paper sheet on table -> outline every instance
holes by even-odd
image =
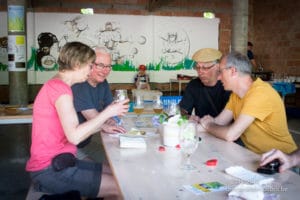
[[[120,147],[123,148],[145,148],[147,147],[145,139],[142,137],[128,137],[125,135],[120,135]]]

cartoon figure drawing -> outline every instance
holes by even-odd
[[[99,42],[105,45],[106,48],[110,50],[113,50],[117,47],[118,43],[124,43],[129,41],[123,40],[122,41],[122,37],[118,27],[116,28],[114,28],[112,22],[107,22],[106,21],[104,30],[100,30],[98,37],[99,37]]]
[[[38,42],[39,48],[38,48],[36,53],[37,57],[37,62],[38,66],[41,66],[47,68],[51,68],[56,64],[56,60],[54,56],[52,55],[51,54],[51,49],[55,43],[58,44],[57,36],[49,32],[43,32],[45,33],[40,33],[37,40],[38,40]],[[58,52],[58,48],[54,51]]]
[[[127,40],[122,39],[122,36],[119,30],[121,29],[118,27],[114,27],[113,22],[106,22],[104,28],[104,30],[100,30],[98,34],[98,39],[100,44],[102,44],[108,49],[111,51],[112,59],[113,63],[119,63],[122,57],[117,47],[120,45],[118,44],[130,42]]]
[[[73,19],[64,21],[64,25],[66,25],[69,29],[70,31],[74,33],[76,37],[79,37],[82,32],[88,29],[88,25],[87,24],[83,25],[85,27],[81,27],[80,25],[82,25],[78,22],[81,18],[81,16],[77,16]]]
[[[104,24],[104,29],[100,30],[97,35],[98,39],[98,43],[103,45],[108,49],[111,51],[112,61],[113,64],[120,64],[124,62],[126,60],[132,62],[132,61],[139,52],[137,45],[145,45],[147,41],[146,37],[144,36],[139,36],[138,40],[136,41],[132,39],[128,39],[128,38],[132,38],[132,36],[127,36],[125,40],[123,35],[121,33],[121,28],[117,26],[117,23],[108,21]]]
[[[65,32],[63,33],[66,33],[62,35],[59,41],[59,49],[63,46],[68,42],[73,41],[80,41],[92,47],[96,45],[95,44],[93,41],[93,39],[90,39],[86,34],[89,29],[88,24],[85,22],[83,17],[81,16],[77,16],[73,18],[68,20],[63,21],[63,24],[66,30],[64,30]]]
[[[169,32],[159,38],[163,39],[162,40],[162,58],[166,63],[167,65],[171,66],[175,66],[179,63],[183,61],[186,56],[188,55],[190,46],[189,38],[185,32]]]

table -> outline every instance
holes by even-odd
[[[32,123],[32,109],[31,109],[24,111],[20,111],[19,113],[15,113],[9,114],[5,113],[4,110],[0,112],[0,124],[27,124]]]
[[[146,137],[147,149],[123,149],[119,148],[119,139],[108,134],[101,134],[102,140],[106,154],[108,160],[121,192],[125,200],[138,199],[148,200],[153,199],[177,200],[184,199],[226,199],[229,192],[233,187],[240,183],[239,180],[229,175],[225,174],[224,170],[228,167],[236,165],[240,165],[250,170],[255,171],[257,167],[260,156],[234,143],[221,140],[205,133],[201,133],[202,140],[196,152],[192,157],[192,163],[197,166],[197,171],[184,171],[180,169],[182,155],[180,151],[175,148],[166,148],[166,152],[160,152],[158,149],[161,144],[159,134],[152,136]],[[287,171],[283,173],[274,175],[275,180],[271,189],[268,193],[275,193],[280,195],[280,199],[298,199],[300,181],[300,177],[291,171]],[[207,182],[216,181],[224,184],[228,187],[227,191],[218,192],[196,196],[191,192],[184,189],[182,185]],[[206,161],[213,158],[218,159],[218,166],[214,169],[209,169],[205,164]],[[133,120],[129,116],[123,120]]]
[[[281,94],[283,101],[285,100],[285,96],[288,94],[292,94],[296,93],[296,88],[295,84],[286,82],[274,82],[273,81],[272,86],[275,90]]]
[[[28,124],[32,123],[32,115],[28,114],[29,115],[1,115],[0,118],[0,124]]]
[[[171,79],[169,80],[170,88],[170,94],[172,90],[172,83],[177,83],[178,85],[178,94],[180,97],[181,93],[182,84],[187,83],[188,83],[192,80],[187,80],[175,79]]]

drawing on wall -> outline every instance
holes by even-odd
[[[110,51],[112,58],[113,70],[118,71],[135,71],[136,69],[132,62],[137,54],[140,53],[138,45],[145,45],[148,39],[144,36],[139,36],[138,40],[134,40],[132,35],[126,35],[122,32],[120,23],[115,22],[111,21],[107,21],[104,26],[104,28],[100,28],[99,32],[97,34],[98,40],[98,44],[106,47]]]
[[[68,20],[64,21],[64,25],[67,26],[70,31],[74,33],[75,37],[77,37],[78,38],[82,32],[88,29],[88,25],[86,24],[80,24],[79,21],[81,18],[81,16],[76,16],[75,18]],[[81,26],[82,25],[84,26]]]
[[[205,19],[197,17],[177,17],[155,16],[113,15],[107,14],[81,15],[69,13],[35,13],[29,12],[26,19],[28,28],[26,36],[27,46],[27,66],[30,83],[43,83],[52,73],[47,73],[58,69],[56,61],[61,47],[66,43],[72,41],[79,41],[91,46],[104,46],[112,53],[113,65],[112,71],[109,77],[109,82],[131,82],[136,72],[137,68],[140,64],[146,65],[152,80],[156,82],[168,82],[170,77],[176,77],[176,73],[183,73],[189,75],[195,73],[192,69],[193,62],[190,57],[196,50],[207,47],[218,48],[218,31],[219,19]],[[5,82],[8,78],[3,79],[2,76],[7,76],[8,67],[7,56],[7,49],[5,45],[5,40],[8,29],[0,29],[1,42],[0,51],[0,75],[1,83]],[[7,12],[0,12],[0,23],[1,27],[7,27]],[[121,72],[122,80],[119,79]]]
[[[189,54],[190,48],[190,41],[188,36],[186,32],[182,31],[175,31],[173,32],[167,32],[161,35],[160,37],[162,41],[161,58],[164,64],[162,65],[168,68],[173,67],[183,62],[185,58],[187,58]]]
[[[58,65],[56,61],[59,49],[58,48],[58,41],[57,36],[52,33],[48,32],[44,32],[39,34],[37,39],[38,43],[38,48],[39,49],[31,48],[31,56],[28,62],[27,67],[28,69],[32,68],[36,71],[53,71],[58,69]]]
[[[112,58],[112,64],[116,64],[116,63],[120,64],[121,62],[121,58],[124,57],[120,55],[120,52],[118,48],[119,44],[126,43],[130,42],[127,40],[129,39],[123,39],[121,34],[119,30],[121,29],[113,22],[106,22],[103,29],[101,27],[97,34],[98,38],[98,43],[103,45],[109,50],[110,50]]]
[[[37,39],[39,48],[38,49],[32,48],[31,53],[32,55],[28,63],[28,69],[32,69],[42,71],[50,71],[57,70],[58,68],[56,61],[59,51],[65,43],[76,40],[87,44],[93,47],[97,45],[100,46],[104,46],[110,51],[112,58],[113,71],[137,71],[133,61],[138,53],[140,53],[139,46],[146,45],[147,41],[146,36],[140,35],[137,39],[133,39],[135,36],[122,34],[120,25],[116,22],[108,21],[104,23],[103,27],[94,32],[88,32],[90,26],[83,21],[79,21],[84,18],[79,16],[64,21],[63,24],[67,31],[63,34],[59,40],[57,38],[57,34],[46,32],[40,33]]]
[[[89,31],[89,27],[87,23],[83,17],[81,16],[75,16],[75,17],[68,19],[64,20],[59,24],[63,24],[62,31],[64,33],[63,35],[58,38],[60,38],[58,42],[58,49],[61,49],[67,42],[76,41],[80,41],[88,45],[93,46],[94,44],[93,39],[89,34],[88,29]],[[59,34],[60,33],[55,34],[58,36]]]
[[[46,68],[47,69],[52,70],[50,69],[56,70],[57,68],[56,60],[54,56],[50,54],[51,49],[55,43],[59,43],[58,42],[56,35],[53,34],[48,32],[49,33],[43,33],[39,34],[37,41],[38,40],[39,49],[38,49],[36,54],[37,56],[37,62],[38,66],[42,66]]]

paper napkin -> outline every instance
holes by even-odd
[[[129,137],[125,135],[120,135],[119,139],[120,141],[120,147],[123,148],[145,148],[147,147],[145,139],[142,137]]]

